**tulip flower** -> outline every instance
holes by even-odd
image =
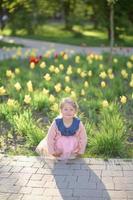
[[[5,94],[6,92],[6,91],[2,85],[0,88],[0,94],[1,96]]]
[[[104,71],[100,73],[99,77],[102,77],[100,78],[105,79],[107,76],[106,72]]]
[[[127,102],[127,97],[123,95],[123,96],[120,97],[120,101],[123,105],[124,104]]]
[[[48,95],[49,94],[49,90],[44,88],[43,89],[43,93],[44,95]]]
[[[54,86],[56,92],[60,92],[61,90],[61,85],[62,84],[58,83]]]
[[[108,107],[109,105],[108,101],[107,100],[103,100],[102,105],[104,107]]]
[[[133,62],[133,55],[131,55],[130,57],[130,61],[131,59]]]
[[[91,77],[92,75],[92,71],[90,69],[88,72],[88,76]]]
[[[14,86],[18,92],[21,88],[21,86],[19,82],[17,82]]]
[[[127,67],[131,69],[133,66],[133,65],[129,60],[127,63]]]
[[[93,62],[92,59],[89,59],[88,62],[90,64],[94,63]]]
[[[72,66],[70,64],[67,69],[66,75],[67,74],[68,75],[72,74]]]
[[[80,63],[80,56],[76,56],[75,59],[75,63]]]
[[[118,59],[116,58],[114,58],[113,61],[114,63],[118,63]]]
[[[51,56],[51,52],[49,51],[47,51],[44,55],[44,57],[49,58]]]
[[[99,59],[99,55],[97,54],[95,54],[94,58],[96,59],[94,60],[98,60]]]
[[[99,64],[99,68],[102,69],[103,69],[103,64]]]
[[[10,70],[7,70],[6,72],[6,76],[10,78],[13,78],[14,77],[14,73]]]
[[[94,59],[95,55],[92,53],[88,56],[93,59]]]
[[[71,90],[72,89],[68,86],[65,87],[65,92],[69,93]]]
[[[87,88],[88,88],[89,85],[87,81],[84,82],[84,87]]]
[[[64,60],[68,60],[68,55],[65,53],[63,56]]]
[[[56,103],[55,102],[51,108],[51,110],[55,111],[55,112],[59,110],[58,104]]]
[[[110,67],[107,72],[109,73],[107,74],[112,74],[112,69]]]
[[[20,69],[19,68],[15,68],[15,73],[18,74],[20,73]]]
[[[83,88],[81,91],[81,95],[84,96],[85,94],[85,90]]]
[[[46,81],[50,81],[51,79],[50,75],[47,73],[46,74],[44,77],[44,78]]]
[[[65,76],[65,82],[70,82],[70,77],[69,76]]]
[[[133,87],[133,80],[131,80],[129,84],[130,87]]]
[[[53,65],[52,64],[49,68],[50,73],[51,72],[54,72],[55,70],[55,66]]]
[[[71,91],[71,96],[72,98],[76,98],[76,93],[73,91]]]
[[[16,101],[14,99],[10,99],[10,97],[7,102],[7,105],[11,107],[15,106]]]
[[[18,48],[17,53],[16,51],[17,56],[21,56],[22,54],[22,49],[20,48]]]
[[[35,63],[33,62],[30,63],[30,68],[33,69],[35,68]]]
[[[62,57],[66,54],[65,53],[64,51],[61,51],[60,54]]]
[[[103,60],[103,56],[101,55],[99,55],[99,60]]]
[[[49,101],[52,102],[56,101],[55,100],[55,97],[51,94],[49,97]]]
[[[24,100],[25,103],[28,104],[30,103],[31,99],[30,95],[25,95]]]
[[[64,69],[64,65],[62,64],[60,64],[59,67],[62,71]]]
[[[82,70],[80,69],[82,68],[77,68],[77,73],[80,74]]]
[[[55,59],[59,58],[58,57],[58,53],[55,53],[54,56]]]
[[[102,88],[106,87],[106,82],[104,81],[101,82],[101,86]]]
[[[46,63],[45,62],[41,62],[40,64],[40,68],[42,68],[42,69],[46,67]]]
[[[110,74],[107,76],[111,79],[115,78],[114,77],[114,74]]]
[[[123,69],[122,71],[121,69],[121,75],[124,77],[122,78],[126,78],[124,79],[128,78],[128,74],[127,71]]]
[[[80,75],[83,79],[86,75],[86,72],[82,71],[80,74]]]
[[[32,63],[36,64],[41,60],[42,56],[38,56],[38,57],[33,56],[29,58],[29,62]]]
[[[28,83],[27,81],[27,87],[29,92],[33,92],[33,88],[32,83],[30,80]]]
[[[57,75],[60,71],[58,67],[57,66],[54,70],[54,71]]]

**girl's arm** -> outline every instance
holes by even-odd
[[[55,121],[54,120],[50,127],[48,131],[47,140],[48,148],[48,152],[53,155],[54,153],[55,155],[55,140],[57,132],[56,131]]]
[[[87,143],[87,136],[85,128],[82,122],[80,122],[79,138],[79,149],[78,154],[82,154],[86,151],[85,150]]]

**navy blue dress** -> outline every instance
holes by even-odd
[[[56,118],[55,121],[58,129],[61,133],[62,136],[73,136],[79,128],[80,120],[79,118],[75,117],[74,116],[73,121],[70,127],[65,127],[64,123],[63,122],[63,118]]]

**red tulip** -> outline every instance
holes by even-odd
[[[59,58],[58,57],[58,53],[55,53],[54,56],[55,59]]]
[[[32,63],[32,62],[36,64],[42,59],[42,56],[35,57],[33,56],[29,58],[29,62]]]

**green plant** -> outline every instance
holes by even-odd
[[[19,112],[20,110],[21,109],[19,104],[17,103],[19,102],[16,103],[12,106],[7,105],[7,103],[0,103],[0,118],[2,119],[6,119],[7,121],[9,117],[10,119],[10,116],[14,115],[14,114]]]
[[[119,112],[119,110],[117,104],[111,104],[108,108],[101,110],[101,120],[99,124],[98,125],[97,131],[90,135],[89,142],[90,150],[94,153],[98,154],[102,154],[106,156],[113,157],[122,156],[126,155],[126,133],[126,129],[125,124],[123,118]]]
[[[11,116],[13,117],[9,119],[9,120],[14,129],[17,133],[22,135],[22,136],[26,137],[27,143],[31,144],[32,145],[37,145],[44,136],[43,130],[39,128],[36,124],[36,123],[32,117],[32,113],[29,109],[27,110],[22,111],[24,112]]]
[[[48,97],[49,96],[44,95],[42,91],[41,92],[39,91],[35,91],[33,95],[33,99],[31,103],[31,106],[33,110],[36,110],[40,111],[44,110],[45,112],[46,113],[47,113],[49,109],[48,108],[50,107],[50,103]]]

